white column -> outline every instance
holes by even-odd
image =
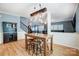
[[[47,15],[47,34],[51,34],[51,14],[48,10]]]

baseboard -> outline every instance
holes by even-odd
[[[64,47],[71,49],[79,50],[79,49],[67,46],[60,44],[53,44],[56,45]]]

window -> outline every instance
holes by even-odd
[[[55,25],[51,25],[51,31],[56,32],[62,31],[60,32],[64,31],[63,26],[63,24],[59,24]]]

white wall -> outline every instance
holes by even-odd
[[[53,42],[54,44],[58,44],[70,47],[74,48],[79,49],[79,33],[58,33],[54,32],[50,34],[54,35],[53,36]]]
[[[1,17],[0,18],[0,44],[3,43],[3,31],[2,26],[2,22],[13,22],[17,23],[17,35],[18,41],[20,39],[24,39],[25,37],[24,33],[25,35],[25,33],[22,29],[21,31],[20,24],[20,17],[19,16],[15,16],[6,14],[0,13]]]

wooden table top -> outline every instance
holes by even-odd
[[[35,33],[32,33],[28,34],[24,34],[30,37],[41,38],[42,39],[46,39],[53,36],[46,34],[41,34],[37,33],[39,34]]]

